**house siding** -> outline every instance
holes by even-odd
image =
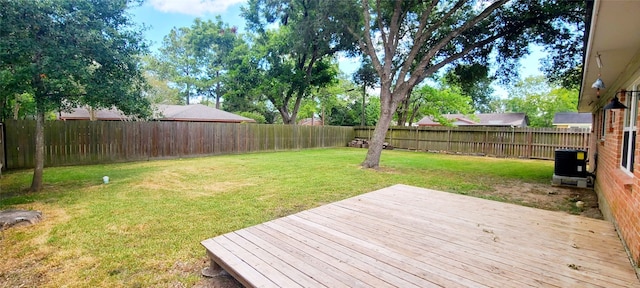
[[[637,268],[640,261],[640,172],[639,135],[635,139],[635,149],[631,152],[636,157],[632,174],[622,167],[624,125],[623,121],[626,110],[602,110],[616,95],[628,107],[632,107],[639,102],[625,102],[627,97],[634,97],[632,101],[638,101],[640,86],[640,34],[636,33],[640,25],[640,18],[635,16],[635,12],[640,10],[640,1],[624,1],[596,0],[587,2],[587,7],[585,39],[586,43],[583,57],[582,76],[578,106],[579,112],[590,112],[594,114],[590,152],[597,151],[597,164],[589,169],[596,169],[595,189],[598,195],[601,209],[605,218],[615,224],[617,232],[629,253],[629,257]],[[593,84],[598,79],[608,85],[603,89],[593,89]],[[638,130],[640,117],[635,116],[635,133],[640,134]],[[622,91],[636,91],[631,93],[622,93]],[[640,278],[640,269],[636,270]]]
[[[636,140],[634,171],[633,176],[621,168],[620,160],[622,155],[623,125],[624,110],[599,111],[596,118],[598,123],[593,127],[598,127],[594,132],[592,144],[597,149],[589,149],[598,152],[595,189],[598,195],[600,208],[606,219],[614,223],[621,238],[628,250],[631,257],[636,267],[640,261],[640,214],[640,159],[636,150],[640,147],[639,136]],[[604,139],[600,138],[602,126],[602,113],[607,113]]]

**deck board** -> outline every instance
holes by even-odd
[[[640,287],[640,283],[612,224],[605,221],[588,218],[404,185],[395,185],[386,188],[208,239],[202,242],[214,262],[226,270],[242,284],[249,287]]]

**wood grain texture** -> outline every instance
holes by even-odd
[[[383,189],[309,210],[206,240],[201,243],[212,256],[211,258],[244,285],[250,287],[640,287],[638,280],[612,224],[605,221],[459,195],[403,185],[396,185]]]
[[[98,121],[77,121],[46,121],[45,126],[45,167],[136,161],[144,161],[152,159],[163,159],[269,151],[280,151],[312,148],[345,147],[348,142],[354,138],[354,131],[352,127],[255,124],[192,122]],[[32,168],[34,164],[34,146],[35,120],[8,120],[4,125],[6,133],[0,141],[6,141],[6,158],[5,169],[21,169]]]
[[[541,159],[553,160],[555,149],[572,149],[589,150],[590,129],[568,129],[548,128],[514,127],[460,126],[458,127],[390,127],[385,136],[385,141],[395,148],[424,151],[435,151],[464,154],[478,154],[499,157]],[[370,140],[374,127],[354,127],[356,137]]]

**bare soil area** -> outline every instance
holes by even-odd
[[[549,184],[538,183],[538,184],[515,182],[494,186],[494,191],[481,193],[485,198],[494,199],[526,206],[555,211],[563,211],[574,214],[596,219],[603,219],[603,215],[599,209],[597,195],[593,189],[559,186],[553,186]],[[584,203],[582,208],[577,207],[576,202],[581,201]]]
[[[200,288],[240,288],[244,287],[244,286],[227,273],[223,273],[222,275],[213,277],[211,278],[203,277],[201,281],[193,287]]]

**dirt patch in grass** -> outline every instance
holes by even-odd
[[[134,183],[133,186],[142,190],[173,190],[185,192],[189,192],[186,195],[194,197],[207,196],[218,193],[231,191],[244,187],[254,185],[241,180],[235,181],[214,181],[205,178],[201,179],[190,179],[191,175],[189,175],[188,171],[161,171],[161,172],[146,176],[137,183]],[[185,187],[185,183],[189,183],[188,187]]]
[[[225,273],[225,274],[211,278],[204,278],[193,287],[202,288],[240,288],[245,287],[231,276]]]
[[[604,219],[598,207],[598,200],[595,191],[591,189],[559,186],[553,186],[549,184],[539,183],[534,183],[512,182],[493,186],[495,190],[480,193],[480,197],[507,202],[514,203],[526,206],[549,210],[564,211],[573,214],[598,219]],[[585,204],[581,209],[575,205],[577,201],[581,201]]]
[[[56,252],[54,248],[46,244],[51,231],[55,225],[69,220],[69,215],[62,209],[55,208],[48,205],[43,205],[39,203],[17,206],[18,209],[35,210],[43,211],[43,220],[32,226],[28,226],[11,228],[1,232],[0,239],[0,255],[5,255],[0,263],[0,287],[39,287],[49,282],[51,270],[47,263],[54,256]],[[26,241],[23,239],[30,239]]]

